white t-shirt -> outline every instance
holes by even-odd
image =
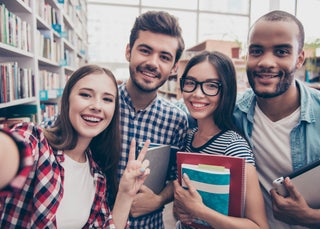
[[[290,115],[282,119],[275,122],[271,121],[261,110],[257,104],[255,107],[254,124],[254,128],[252,133],[253,151],[256,161],[257,170],[264,197],[266,208],[267,216],[270,228],[279,229],[293,229],[306,228],[299,226],[291,226],[275,219],[273,216],[271,199],[269,191],[272,187],[272,181],[277,178],[293,171],[290,147],[290,131],[297,125],[300,114],[300,107]]]
[[[63,197],[61,201],[57,210],[56,216],[57,224],[57,228],[66,229],[73,229],[82,228],[88,220],[93,202],[96,188],[94,182],[93,176],[90,172],[90,167],[88,157],[85,163],[80,163],[73,160],[68,155],[64,154],[65,161],[61,163],[64,169],[64,192]]]

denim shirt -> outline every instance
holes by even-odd
[[[298,124],[293,128],[290,134],[290,145],[293,171],[311,162],[320,158],[320,92],[305,85],[300,81],[296,80],[296,85],[300,92],[300,101],[301,111]],[[242,97],[238,99],[234,112],[235,121],[239,128],[243,131],[251,146],[252,146],[252,141],[253,119],[256,102],[256,98],[252,89],[249,89],[244,93]]]

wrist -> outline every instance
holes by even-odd
[[[320,224],[320,209],[315,209],[309,208],[306,219],[305,224],[307,226],[311,228],[319,228]]]

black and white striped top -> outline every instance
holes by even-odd
[[[199,147],[192,147],[192,143],[195,133],[199,130],[195,127],[187,136],[186,142],[185,151],[190,152],[198,153],[215,154],[221,154],[227,156],[246,158],[246,162],[254,165],[255,163],[254,157],[251,149],[249,145],[245,139],[235,131],[229,130],[221,132],[213,137],[207,142],[203,145]]]

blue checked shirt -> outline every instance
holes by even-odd
[[[185,113],[176,106],[158,95],[147,108],[143,110],[135,111],[132,101],[125,87],[125,83],[119,86],[120,102],[121,116],[120,120],[121,126],[122,148],[119,165],[119,177],[121,176],[125,169],[127,163],[131,140],[135,138],[138,143],[144,142],[148,139],[150,139],[151,143],[164,144],[170,145],[182,149],[183,147],[188,127],[187,117]],[[131,228],[148,229],[154,228],[159,229],[164,228],[162,216],[162,208],[159,210],[137,218],[131,218]],[[174,180],[175,174],[173,170],[170,177]]]

